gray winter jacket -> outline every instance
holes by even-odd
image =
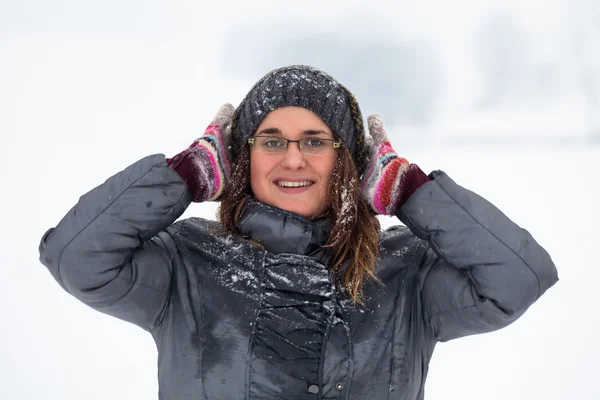
[[[419,188],[399,210],[398,217],[409,229],[399,226],[380,233],[380,259],[375,272],[383,284],[371,282],[365,286],[366,307],[354,306],[336,290],[327,268],[328,254],[319,248],[326,240],[329,228],[326,221],[311,221],[252,200],[245,208],[239,225],[243,235],[261,241],[265,251],[239,236],[228,235],[217,222],[194,218],[177,221],[192,199],[180,176],[166,165],[164,155],[153,155],[140,160],[81,197],[59,224],[42,237],[39,257],[62,287],[76,298],[98,310],[138,325],[151,333],[158,347],[159,399],[422,399],[429,361],[437,342],[499,329],[514,321],[557,280],[556,268],[546,251],[531,237],[486,200],[456,184],[442,172],[431,173],[432,181]]]

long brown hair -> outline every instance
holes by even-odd
[[[327,216],[331,218],[333,226],[325,246],[331,249],[334,261],[329,267],[336,277],[340,268],[347,263],[346,272],[342,278],[345,291],[355,302],[364,306],[363,287],[368,278],[372,278],[378,281],[373,272],[379,255],[379,239],[380,223],[360,193],[358,171],[350,153],[344,145],[337,150],[335,166],[329,183]],[[227,231],[238,234],[237,222],[242,209],[247,199],[252,196],[250,181],[250,146],[243,146],[232,169],[230,179],[224,189],[218,213],[219,219]]]

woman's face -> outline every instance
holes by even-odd
[[[251,177],[251,188],[256,199],[264,203],[313,219],[323,214],[327,207],[327,194],[329,182],[335,164],[336,152],[319,155],[305,155],[301,153],[297,143],[289,143],[286,151],[280,154],[273,154],[262,152],[252,148],[250,153]],[[279,137],[294,140],[309,138],[334,140],[334,137],[329,127],[314,113],[301,107],[283,107],[270,112],[258,127],[255,136]]]

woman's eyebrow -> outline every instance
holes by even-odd
[[[257,133],[258,135],[263,134],[282,134],[282,133],[279,129],[275,127],[270,127],[272,128],[268,128],[264,129]]]
[[[275,127],[269,127],[271,128],[267,128],[263,129],[257,133],[258,135],[263,134],[277,134],[282,135],[282,131],[279,128]],[[317,129],[306,129],[301,132],[301,134],[305,135],[309,135],[328,134],[326,131]]]
[[[309,135],[326,134],[326,135],[329,133],[323,130],[307,129],[309,130],[304,130],[303,129],[302,134]]]

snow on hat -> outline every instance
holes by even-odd
[[[362,115],[358,104],[352,93],[333,78],[324,72],[310,66],[298,65],[293,65],[271,71],[256,83],[237,108],[233,117],[231,138],[232,142],[232,158],[234,163],[237,158],[240,149],[256,130],[268,113],[280,107],[291,106],[303,107],[318,115],[342,141],[349,150],[358,168],[360,174],[363,170],[366,156],[365,133]]]

